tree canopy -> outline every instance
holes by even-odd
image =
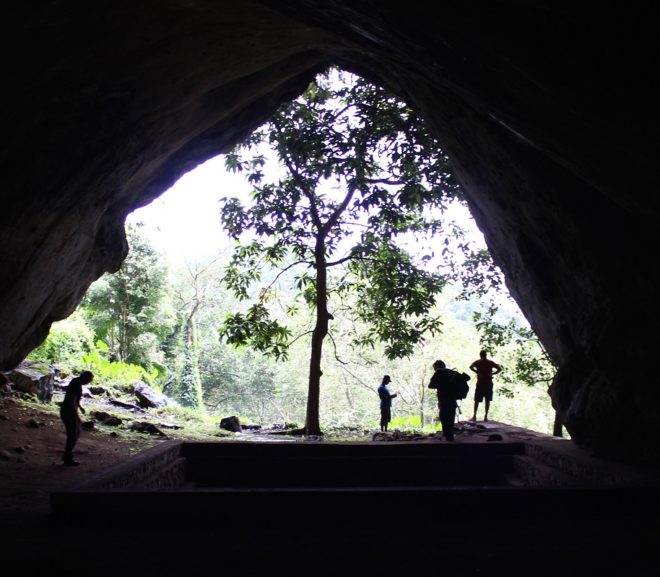
[[[226,157],[229,170],[244,171],[253,187],[252,203],[247,207],[237,198],[223,198],[221,223],[237,244],[224,280],[239,299],[255,299],[248,309],[227,316],[220,333],[232,344],[249,346],[279,358],[286,357],[289,344],[296,338],[285,324],[272,316],[269,306],[281,277],[297,268],[292,280],[300,291],[298,299],[315,311],[310,360],[308,406],[305,428],[308,434],[319,434],[318,407],[322,346],[335,314],[348,312],[366,322],[367,332],[353,336],[355,345],[364,346],[384,341],[387,358],[407,357],[426,334],[440,330],[441,320],[429,313],[447,278],[422,266],[434,254],[410,255],[399,239],[417,235],[441,233],[444,224],[437,213],[461,195],[445,155],[420,118],[410,107],[382,88],[358,78],[329,75],[319,77],[300,98],[281,107],[269,122]],[[271,146],[281,168],[276,177],[270,179],[264,145]],[[249,293],[252,283],[267,282],[256,295]],[[288,313],[298,311],[298,303],[289,303]]]
[[[163,308],[167,293],[166,286],[167,269],[162,260],[161,256],[142,233],[139,225],[127,226],[127,235],[129,246],[128,256],[117,273],[105,275],[91,287],[86,296],[83,305],[88,311],[92,326],[98,338],[102,339],[109,348],[112,355],[119,361],[141,365],[150,368],[152,361],[152,349],[162,341],[171,329],[170,321]]]

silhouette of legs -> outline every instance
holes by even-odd
[[[80,435],[80,424],[78,419],[63,419],[67,437],[65,445],[64,455],[63,457],[64,465],[69,466],[77,465],[80,463],[73,459],[73,450]]]
[[[440,404],[440,419],[444,438],[449,442],[453,442],[454,440],[453,428],[456,414],[456,401],[448,401]]]
[[[476,421],[477,412],[479,403],[480,402],[475,400],[474,404],[474,408],[473,415],[469,420],[469,421],[474,422]]]
[[[381,415],[380,426],[381,432],[387,432],[388,425],[391,418],[391,412],[389,408],[383,407],[381,410]]]

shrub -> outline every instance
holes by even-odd
[[[66,370],[79,359],[94,348],[93,332],[88,326],[83,316],[77,310],[69,317],[53,324],[46,340],[31,352],[27,359],[42,361],[52,364],[60,365]]]

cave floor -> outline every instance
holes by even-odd
[[[119,448],[114,440],[89,435],[81,439],[81,459],[88,461],[79,467],[63,468],[57,462],[63,435],[40,445],[36,439],[47,426],[23,429],[5,420],[0,425],[6,435],[30,435],[30,443],[12,436],[16,446],[27,447],[20,462],[1,462],[0,538],[3,566],[17,565],[29,573],[110,575],[191,575],[239,571],[245,575],[373,575],[377,574],[468,575],[657,575],[660,564],[660,494],[657,473],[598,460],[604,474],[644,480],[644,494],[613,491],[600,497],[599,507],[588,514],[571,514],[582,509],[586,492],[566,492],[560,512],[539,504],[544,494],[527,491],[527,497],[507,509],[494,491],[491,499],[484,487],[463,487],[459,503],[437,498],[443,494],[432,490],[350,491],[315,496],[302,503],[275,490],[261,509],[250,508],[243,499],[231,499],[211,515],[188,510],[184,516],[173,501],[153,516],[136,501],[133,507],[119,511],[100,500],[76,517],[63,519],[51,516],[48,506],[48,494],[76,484],[127,458],[134,450],[158,444],[151,440],[131,451]],[[472,445],[526,442],[546,443],[573,462],[593,462],[594,458],[567,441],[498,423],[464,423],[455,443]],[[446,444],[439,439],[425,438],[407,444]],[[20,494],[9,491],[22,482]],[[237,437],[238,443],[247,442],[247,434]],[[506,490],[509,500],[519,493]],[[487,440],[496,433],[502,440]],[[400,448],[405,442],[392,442]]]

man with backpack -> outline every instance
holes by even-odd
[[[453,429],[455,420],[457,405],[457,399],[466,397],[467,391],[467,380],[470,376],[464,375],[468,378],[466,379],[458,372],[446,368],[446,364],[441,360],[437,360],[432,364],[435,371],[428,386],[437,392],[440,417],[441,424],[444,438],[450,442],[454,442],[454,434]]]

